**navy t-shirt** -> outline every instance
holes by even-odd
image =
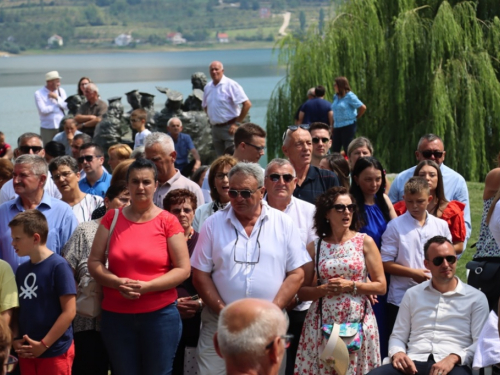
[[[18,267],[16,274],[16,281],[18,288],[20,309],[19,314],[19,336],[28,335],[32,340],[41,341],[50,330],[62,312],[59,296],[76,294],[76,287],[72,271],[67,261],[55,253],[35,265],[29,261],[22,264]],[[73,338],[73,332],[71,323],[65,333],[46,351],[39,357],[43,358],[54,357],[64,354],[72,344]]]
[[[308,172],[305,179],[299,187],[298,183],[292,195],[297,198],[308,202],[315,205],[317,197],[332,187],[339,186],[339,182],[337,176],[334,172],[318,168],[317,166],[310,165]]]
[[[331,104],[329,101],[319,98],[315,98],[310,100],[309,100],[302,105],[300,111],[304,112],[304,117],[302,122],[305,124],[310,124],[314,122],[321,122],[329,125],[330,123],[328,116],[328,114],[331,110]]]

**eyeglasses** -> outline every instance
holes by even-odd
[[[280,336],[280,339],[283,340],[285,349],[289,348],[292,340],[294,336],[290,334],[288,334],[286,335]],[[274,340],[267,345],[266,345],[265,349],[270,349],[272,346],[274,342]]]
[[[256,189],[252,191],[252,190],[245,189],[247,190],[238,190],[232,189],[228,190],[228,193],[229,197],[234,199],[238,197],[239,195],[244,199],[249,199],[260,187]]]
[[[282,178],[285,183],[288,183],[292,181],[295,177],[291,174],[279,174],[275,173],[277,174],[271,174],[268,176],[267,177],[273,182],[278,182]]]
[[[234,228],[236,235],[236,239],[235,243],[233,247],[233,259],[235,263],[241,264],[254,265],[259,263],[260,259],[260,254],[261,248],[259,240],[262,227],[262,222],[261,222],[257,236],[256,243],[256,248],[258,248],[258,253],[257,260],[255,261],[246,261],[237,260],[236,254],[238,239],[239,241],[239,235],[237,230],[234,226]],[[254,255],[255,253],[255,248],[253,253]]]
[[[82,156],[77,159],[78,161],[78,163],[83,163],[85,161],[90,162],[88,163],[92,162],[92,161],[94,157],[94,155],[84,155],[86,156]]]
[[[53,173],[52,178],[54,181],[58,181],[62,176],[65,180],[66,179],[74,172],[70,171],[65,171],[67,172],[63,172],[60,174],[54,174]]]
[[[419,151],[423,156],[423,157],[427,159],[431,158],[431,157],[433,154],[435,158],[440,158],[442,157],[444,153],[443,151],[431,150],[427,150],[423,151]]]
[[[444,260],[446,260],[448,264],[453,264],[456,262],[457,258],[457,257],[453,255],[449,255],[449,256],[442,257],[442,256],[435,257],[432,261],[432,263],[436,266],[440,266],[443,264]]]
[[[267,146],[258,146],[248,142],[242,142],[245,143],[247,145],[254,147],[256,150],[260,152],[265,151],[266,147]]]
[[[322,138],[314,137],[313,136],[312,141],[314,144],[318,144],[320,141],[321,139],[322,143],[327,143],[331,140],[328,138]]]
[[[141,121],[143,119],[138,118],[134,118],[133,120],[131,117],[130,122],[132,122],[132,123]]]
[[[190,214],[193,210],[190,208],[176,208],[171,210],[171,213],[175,215],[179,215],[182,211],[183,212],[186,214]]]
[[[227,176],[228,178],[228,173],[216,173],[215,178],[220,180],[224,180]]]
[[[8,373],[13,372],[18,362],[18,359],[15,357],[11,355],[9,355],[7,364],[4,364],[5,371]]]
[[[310,125],[308,124],[301,124],[299,125],[291,125],[286,128],[292,132],[293,132],[301,128],[305,130],[309,130],[310,129]],[[284,141],[286,137],[287,132],[286,130],[283,134],[282,139]]]
[[[20,146],[19,149],[23,154],[29,154],[30,152],[30,150],[33,154],[37,154],[44,148],[40,146]]]
[[[334,204],[332,208],[336,211],[342,213],[346,211],[347,208],[351,213],[355,211],[356,209],[356,204],[351,204],[347,205],[341,204]]]

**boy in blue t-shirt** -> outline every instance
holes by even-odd
[[[76,288],[72,271],[66,260],[46,247],[46,242],[48,234],[48,225],[45,217],[39,210],[29,210],[20,213],[8,224],[11,229],[12,244],[18,256],[30,256],[30,261],[20,265],[16,273],[16,279],[19,295],[19,312],[18,325],[13,328],[14,337],[13,346],[19,357],[20,370],[23,375],[29,374],[71,375],[71,369],[74,357],[73,333],[71,324],[76,314]]]

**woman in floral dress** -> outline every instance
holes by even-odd
[[[349,375],[365,374],[381,364],[378,330],[375,317],[368,298],[369,295],[380,295],[386,293],[386,282],[379,250],[370,236],[356,232],[359,226],[356,208],[352,197],[344,187],[333,187],[320,196],[316,204],[315,223],[316,233],[320,239],[309,245],[308,250],[313,261],[306,266],[304,286],[299,290],[298,296],[300,300],[312,300],[313,302],[308,312],[301,337],[295,364],[295,375],[310,375],[337,374],[332,366],[326,364],[319,358],[326,342],[321,330],[321,324],[338,324],[350,322],[359,322],[364,316],[363,325],[364,340],[361,349],[349,356],[349,366],[347,371]],[[319,284],[316,275],[316,249],[321,240],[319,254]],[[320,320],[319,307],[322,313],[322,323]],[[371,280],[366,278],[369,272]]]

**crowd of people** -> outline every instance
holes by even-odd
[[[209,166],[202,166],[193,141],[182,133],[182,121],[172,117],[163,133],[147,129],[147,112],[139,108],[131,112],[129,120],[135,135],[133,144],[114,144],[105,151],[92,136],[107,108],[92,80],[84,76],[78,84],[78,93],[87,99],[74,118],[65,118],[66,98],[57,70],[46,74],[46,85],[34,94],[40,115],[40,133],[22,133],[12,148],[0,131],[0,360],[4,365],[0,373],[75,375],[216,374],[316,375],[399,374],[462,375],[500,362],[498,316],[500,289],[500,164],[486,176],[483,215],[474,259],[466,265],[470,270],[468,285],[456,276],[457,259],[466,250],[471,231],[470,204],[465,179],[444,164],[446,153],[442,138],[433,134],[423,135],[416,146],[417,165],[399,174],[391,184],[369,138],[355,137],[357,120],[368,110],[351,90],[346,77],[336,78],[333,102],[327,102],[323,85],[308,90],[308,100],[297,110],[296,123],[284,129],[282,151],[286,159],[271,159],[264,169],[258,163],[266,148],[266,131],[259,125],[244,121],[252,105],[240,85],[224,75],[223,64],[214,60],[208,67],[212,81],[205,87],[203,103],[212,127],[213,145],[218,156]]]

